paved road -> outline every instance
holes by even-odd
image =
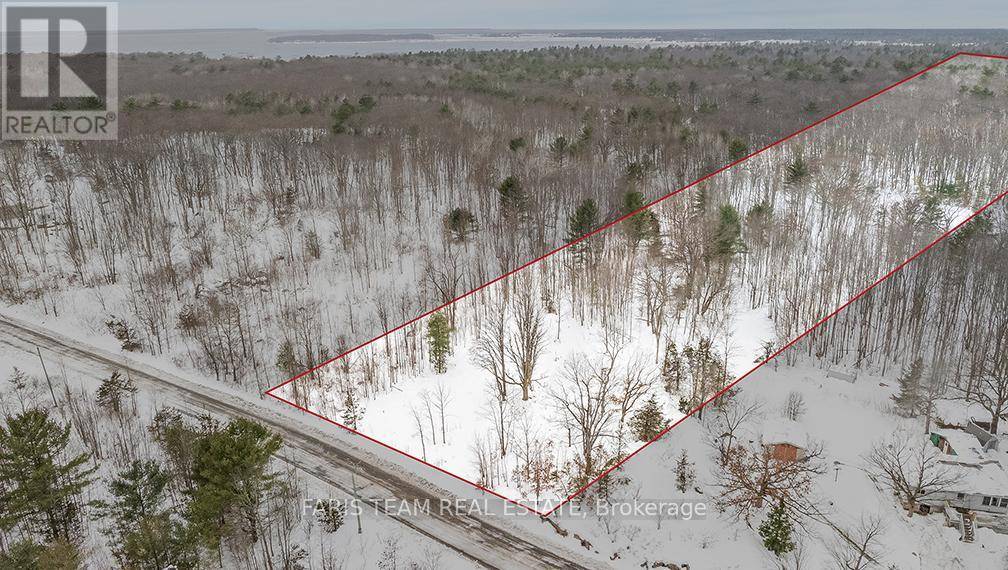
[[[443,497],[437,490],[426,487],[365,451],[330,441],[293,421],[288,420],[271,405],[251,395],[244,396],[219,390],[210,385],[197,384],[156,368],[86,344],[35,324],[0,314],[0,343],[35,355],[36,347],[73,370],[105,375],[112,369],[128,372],[140,388],[158,394],[158,402],[190,410],[204,410],[232,417],[242,416],[257,420],[283,436],[286,446],[285,459],[305,472],[349,494],[353,493],[352,473],[356,474],[357,494],[364,499],[377,499],[379,504],[386,504],[381,500],[430,502],[431,508],[428,514],[404,516],[393,509],[383,509],[384,513],[406,526],[458,552],[468,559],[486,567],[506,570],[530,568],[599,568],[603,566],[577,553],[500,524],[488,517],[458,512],[443,512],[435,507]]]

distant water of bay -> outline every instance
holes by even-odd
[[[665,46],[672,42],[638,37],[619,38],[563,36],[549,33],[519,33],[504,35],[494,33],[464,32],[457,33],[427,32],[420,34],[393,33],[345,34],[350,40],[340,42],[338,33],[324,32],[249,30],[222,30],[172,31],[119,31],[119,52],[124,53],[157,51],[190,53],[201,52],[208,57],[256,57],[294,59],[309,55],[316,56],[344,56],[404,53],[458,49],[471,50],[526,50],[551,47],[595,46]]]
[[[653,47],[711,45],[731,43],[793,43],[823,41],[878,44],[916,44],[935,43],[963,47],[1008,44],[1008,31],[999,29],[973,30],[884,30],[880,29],[780,30],[493,30],[374,30],[348,31],[236,29],[200,30],[119,30],[118,35],[118,52],[123,53],[153,52],[202,53],[209,57],[241,57],[294,59],[306,56],[345,56],[445,51],[450,50],[527,50],[553,47],[602,46]]]

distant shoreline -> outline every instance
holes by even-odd
[[[505,29],[361,29],[356,30],[235,28],[231,29],[156,30],[125,30],[120,32],[117,52],[122,54],[155,52],[168,53],[201,53],[209,57],[265,58],[291,60],[303,57],[359,57],[454,50],[483,51],[522,51],[557,48],[624,46],[634,48],[653,48],[728,45],[726,44],[829,42],[845,44],[874,43],[881,45],[942,45],[952,49],[981,49],[984,45],[989,50],[1008,44],[1008,31],[999,29],[975,30],[843,30],[839,29],[809,30],[731,29],[725,30],[577,29],[527,30]]]
[[[280,44],[291,43],[343,43],[389,41],[418,40],[434,40],[438,38],[432,33],[331,33],[329,34],[306,34],[277,36],[270,38],[267,42]]]

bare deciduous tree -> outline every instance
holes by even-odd
[[[878,565],[881,559],[882,536],[885,531],[885,527],[880,517],[871,515],[862,517],[857,527],[849,531],[838,529],[838,535],[830,549],[830,554],[840,569],[847,570],[861,570],[873,566]]]
[[[724,404],[716,407],[716,415],[707,425],[707,435],[710,444],[718,453],[719,462],[722,467],[727,464],[730,452],[736,447],[739,431],[750,421],[759,417],[762,413],[762,404],[757,401],[747,401],[738,396],[726,400]]]
[[[529,283],[519,285],[513,305],[515,320],[515,329],[510,336],[507,345],[507,354],[515,368],[515,378],[522,391],[522,400],[528,401],[535,377],[535,368],[545,348],[546,333],[541,310],[536,306],[535,299]]]
[[[892,434],[887,438],[875,444],[865,459],[870,469],[885,487],[889,489],[896,495],[907,510],[907,516],[911,517],[921,496],[947,490],[960,479],[948,466],[941,463],[941,453],[926,437],[901,431]]]
[[[492,431],[497,443],[497,449],[501,458],[506,456],[512,437],[516,414],[514,403],[499,392],[494,392],[485,405],[485,409],[492,421]]]
[[[613,401],[618,410],[617,449],[619,453],[623,453],[624,435],[627,417],[641,399],[650,393],[655,383],[656,376],[654,370],[645,363],[643,358],[638,356],[630,360],[624,369],[618,372],[620,380]],[[617,374],[616,370],[611,372]]]
[[[718,486],[721,490],[719,500],[722,506],[734,515],[747,521],[767,502],[776,503],[781,502],[792,512],[804,513],[810,511],[807,507],[810,492],[814,478],[825,471],[822,461],[823,448],[821,444],[810,444],[806,449],[803,457],[797,460],[784,460],[774,457],[770,449],[761,446],[753,449],[738,444],[727,452],[727,460],[719,476]]]
[[[660,262],[656,266],[646,265],[639,280],[639,294],[643,304],[643,319],[648,325],[655,338],[656,347],[655,352],[657,361],[661,351],[661,335],[666,323],[666,313],[669,297],[669,291],[674,273],[666,263]]]
[[[615,354],[610,350],[602,362],[590,362],[588,358],[582,355],[567,361],[564,367],[562,381],[553,394],[553,398],[564,419],[574,427],[580,449],[579,465],[583,479],[588,479],[598,472],[600,445],[603,439],[612,436],[611,428],[618,411],[609,403],[615,389],[612,371],[615,364]]]
[[[438,412],[440,420],[440,426],[442,438],[442,444],[446,443],[446,411],[451,402],[452,398],[449,387],[444,382],[440,382],[435,389],[433,397],[435,406]]]
[[[483,321],[479,336],[473,350],[475,363],[489,373],[494,383],[494,388],[501,398],[507,398],[507,386],[512,383],[508,370],[508,362],[506,316],[506,306],[503,302],[491,303]]]
[[[422,455],[425,462],[427,458],[426,453],[426,443],[424,435],[423,424],[420,412],[415,406],[410,408],[413,416],[417,430],[417,434],[420,440]]]
[[[1002,341],[987,358],[983,364],[976,380],[970,387],[958,389],[958,397],[964,400],[977,403],[990,414],[990,422],[989,431],[993,434],[998,433],[1000,419],[1008,410],[1008,355],[1005,351],[1006,343]]]
[[[804,398],[800,392],[792,391],[788,395],[782,411],[784,418],[793,421],[798,421],[804,414],[806,409]]]

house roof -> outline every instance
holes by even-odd
[[[968,466],[960,464],[953,464],[952,469],[963,478],[952,489],[958,492],[966,492],[1005,497],[1008,496],[1008,473],[1000,463],[995,461],[978,466]]]
[[[997,496],[1008,496],[1008,472],[1005,468],[1008,458],[1004,452],[995,451],[983,452],[976,437],[963,431],[952,429],[934,431],[944,437],[951,445],[957,455],[942,455],[939,461],[962,479],[949,490]]]
[[[964,431],[956,429],[940,429],[932,431],[947,440],[951,446],[956,455],[952,457],[963,463],[978,463],[988,459],[987,454],[984,453],[978,439],[973,435]]]

